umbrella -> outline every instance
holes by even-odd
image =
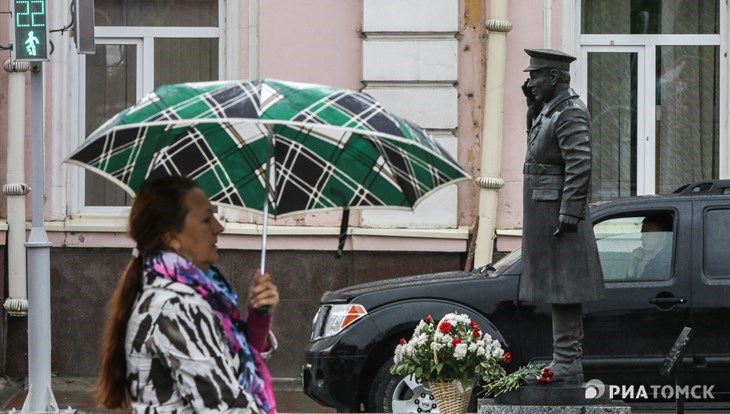
[[[224,81],[176,84],[161,86],[103,124],[67,157],[66,161],[83,167],[114,181],[133,196],[147,178],[168,174],[183,175],[193,178],[214,204],[263,213],[262,272],[265,262],[267,219],[308,211],[343,208],[343,231],[351,208],[390,208],[413,209],[424,196],[440,188],[469,176],[432,137],[417,125],[390,112],[370,96],[364,93],[327,86],[265,79],[249,81]],[[341,230],[340,253],[345,239]]]

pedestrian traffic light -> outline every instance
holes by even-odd
[[[48,60],[48,34],[46,4],[46,0],[13,0],[14,33],[15,37],[13,46],[14,56],[14,60],[25,61],[39,61]]]

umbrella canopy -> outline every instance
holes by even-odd
[[[338,208],[368,208],[379,207],[411,209],[426,195],[440,187],[470,177],[431,136],[418,126],[387,111],[370,96],[364,93],[326,86],[265,79],[250,81],[225,81],[166,85],[155,90],[99,127],[66,160],[109,178],[133,195],[147,178],[168,174],[183,175],[193,178],[214,204],[237,207],[278,217],[300,212]]]

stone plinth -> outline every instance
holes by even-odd
[[[499,405],[495,404],[493,399],[478,399],[477,414],[631,414],[631,408],[623,403],[613,403],[609,405],[568,405],[564,406],[554,405]]]
[[[499,396],[493,399],[478,399],[478,414],[623,414],[631,414],[631,408],[621,401],[612,401],[605,392],[597,398],[586,398],[586,389],[584,384],[576,385],[552,384],[548,385],[534,385],[522,386],[517,389]]]

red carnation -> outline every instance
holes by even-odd
[[[461,338],[457,337],[452,339],[452,346],[455,346],[461,343],[462,342]]]
[[[478,339],[481,335],[480,336],[480,331],[478,330],[474,330],[472,334],[473,337]]]
[[[552,382],[552,378],[554,374],[553,371],[548,368],[544,368],[541,373],[541,375],[537,380],[538,383],[548,383]]]
[[[399,343],[402,345],[406,344],[406,342],[407,342],[405,338],[401,338]]]
[[[447,334],[449,333],[452,326],[449,322],[444,321],[439,325],[439,329],[442,333]]]
[[[479,324],[477,322],[473,321],[470,322],[470,323],[474,331],[475,330],[479,330],[480,328]]]
[[[505,352],[503,356],[503,359],[505,363],[510,363],[512,359],[511,353],[509,352]]]

